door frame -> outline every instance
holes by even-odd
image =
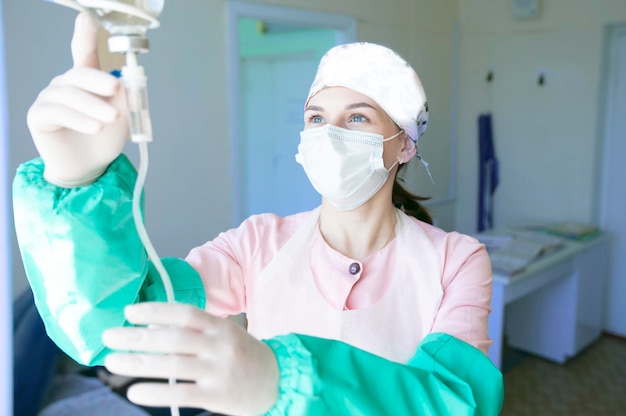
[[[608,226],[607,210],[606,209],[611,191],[609,187],[609,175],[611,171],[609,156],[611,151],[610,144],[616,140],[617,131],[614,127],[614,123],[619,114],[613,102],[617,99],[613,93],[615,85],[618,81],[615,77],[618,69],[624,69],[617,67],[616,44],[618,38],[626,39],[626,23],[607,25],[604,35],[604,45],[599,98],[597,130],[599,139],[597,142],[595,178],[594,207],[594,217],[601,228],[606,230]],[[612,306],[609,301],[608,294],[611,289],[611,284],[615,278],[613,270],[610,266],[605,297],[605,330],[607,321]],[[626,336],[626,333],[619,333],[620,336]],[[626,238],[626,235],[621,235],[620,238]]]
[[[240,107],[239,63],[238,26],[239,18],[259,19],[275,23],[303,25],[335,30],[336,34],[335,43],[340,44],[354,42],[356,38],[356,19],[352,17],[335,13],[323,12],[239,1],[232,1],[228,3],[227,44],[228,76],[227,81],[228,103],[228,119],[230,151],[231,199],[231,226],[235,227],[239,225],[243,219],[241,196],[240,190],[243,185],[241,170],[241,144],[238,112]]]
[[[3,6],[0,1],[0,196],[0,255],[0,280],[2,284],[0,291],[0,335],[2,347],[0,351],[0,379],[0,413],[13,414],[13,374],[11,370],[13,366],[13,358],[12,349],[13,345],[12,310],[13,301],[12,296],[12,247],[9,228],[11,223],[9,202],[11,199],[9,177],[9,169],[8,98],[6,94],[5,53]]]
[[[601,227],[606,224],[606,217],[605,206],[609,191],[607,188],[607,179],[610,168],[606,163],[610,152],[609,145],[613,138],[611,135],[616,131],[612,127],[613,121],[617,115],[613,103],[613,83],[617,81],[612,78],[612,74],[616,72],[615,64],[617,57],[615,57],[614,44],[618,36],[626,36],[626,24],[620,23],[621,24],[610,25],[605,29],[603,58],[601,74],[598,125],[598,147],[596,153],[596,185],[594,215]]]

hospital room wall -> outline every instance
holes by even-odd
[[[10,245],[9,234],[10,225],[8,212],[9,202],[8,198],[1,197],[7,193],[9,184],[8,159],[8,148],[7,111],[5,68],[3,9],[3,5],[0,1],[0,316],[5,318],[0,320],[0,370],[0,408],[0,415],[9,415],[12,411],[12,399],[13,387],[11,382],[12,372],[12,358],[13,346],[11,342],[13,327],[12,323],[11,292],[11,273],[9,252],[6,248]]]
[[[604,30],[607,25],[626,21],[626,3],[618,0],[598,0],[591,2],[573,2],[569,0],[542,1],[538,18],[519,20],[512,17],[511,1],[474,0],[470,2],[460,2],[460,69],[458,160],[458,202],[456,208],[456,226],[460,231],[473,232],[476,228],[477,202],[477,118],[481,112],[492,112],[496,151],[500,164],[500,185],[496,192],[494,221],[496,225],[525,224],[567,220],[596,223],[597,162],[602,140],[599,125],[604,122],[599,110],[602,97],[601,84],[604,44]],[[539,71],[545,71],[545,85],[537,85]],[[486,82],[487,70],[494,70],[493,82]]]
[[[216,236],[231,225],[229,157],[230,150],[227,107],[227,58],[228,0],[192,0],[181,2],[167,1],[161,19],[161,28],[150,32],[151,52],[138,58],[147,72],[155,141],[150,145],[150,169],[146,185],[147,229],[158,253],[163,256],[185,256],[190,248]],[[433,208],[440,224],[452,228],[454,223],[454,205],[451,197],[451,95],[453,27],[458,17],[458,1],[400,0],[381,2],[377,0],[316,1],[315,10],[354,16],[357,22],[357,39],[387,44],[406,57],[419,72],[427,89],[432,115],[431,127],[421,146],[437,184],[436,189],[430,184],[423,169],[416,167],[408,179],[411,189],[430,196],[439,203]],[[75,11],[45,2],[3,1],[7,62],[9,162],[8,170],[10,178],[19,164],[36,156],[25,121],[28,108],[38,93],[53,77],[71,66],[69,46]],[[11,252],[14,295],[22,292],[27,286],[12,227],[10,229]],[[256,1],[268,5],[303,8],[300,0]],[[127,153],[137,161],[136,144],[127,144]],[[107,66],[116,66],[119,59],[113,63],[106,61]]]

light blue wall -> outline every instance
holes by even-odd
[[[319,60],[322,56],[330,47],[335,45],[335,39],[336,35],[334,30],[322,29],[298,29],[293,31],[281,30],[276,26],[271,24],[267,25],[263,22],[253,19],[245,19],[241,18],[238,25],[240,42],[239,47],[239,54],[241,58],[256,57],[277,54],[299,53],[305,51],[313,51]]]

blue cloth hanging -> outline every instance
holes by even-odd
[[[493,137],[492,120],[491,114],[480,114],[478,121],[479,155],[479,184],[478,207],[478,225],[477,227],[478,233],[493,227],[493,204],[494,194],[498,184],[498,161],[496,157]]]

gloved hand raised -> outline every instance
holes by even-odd
[[[54,78],[46,88],[42,90],[28,112],[27,123],[37,149],[45,163],[44,177],[48,182],[64,187],[73,187],[87,184],[96,180],[122,151],[125,143],[129,136],[126,105],[124,89],[119,79],[100,70],[97,43],[98,25],[87,13],[81,13],[77,16],[71,46],[73,62],[73,67],[63,74]]]
[[[193,306],[177,303],[146,302],[125,307],[125,316],[129,322],[140,326],[109,329],[103,333],[103,341],[109,348],[124,351],[110,354],[105,359],[106,368],[113,373],[127,376],[149,378],[175,378],[181,381],[175,385],[160,383],[141,383],[131,386],[128,392],[128,398],[137,404],[160,407],[170,406],[200,408],[232,415],[255,415],[267,412],[278,399],[279,372],[275,355],[270,348],[230,320],[213,316]]]

